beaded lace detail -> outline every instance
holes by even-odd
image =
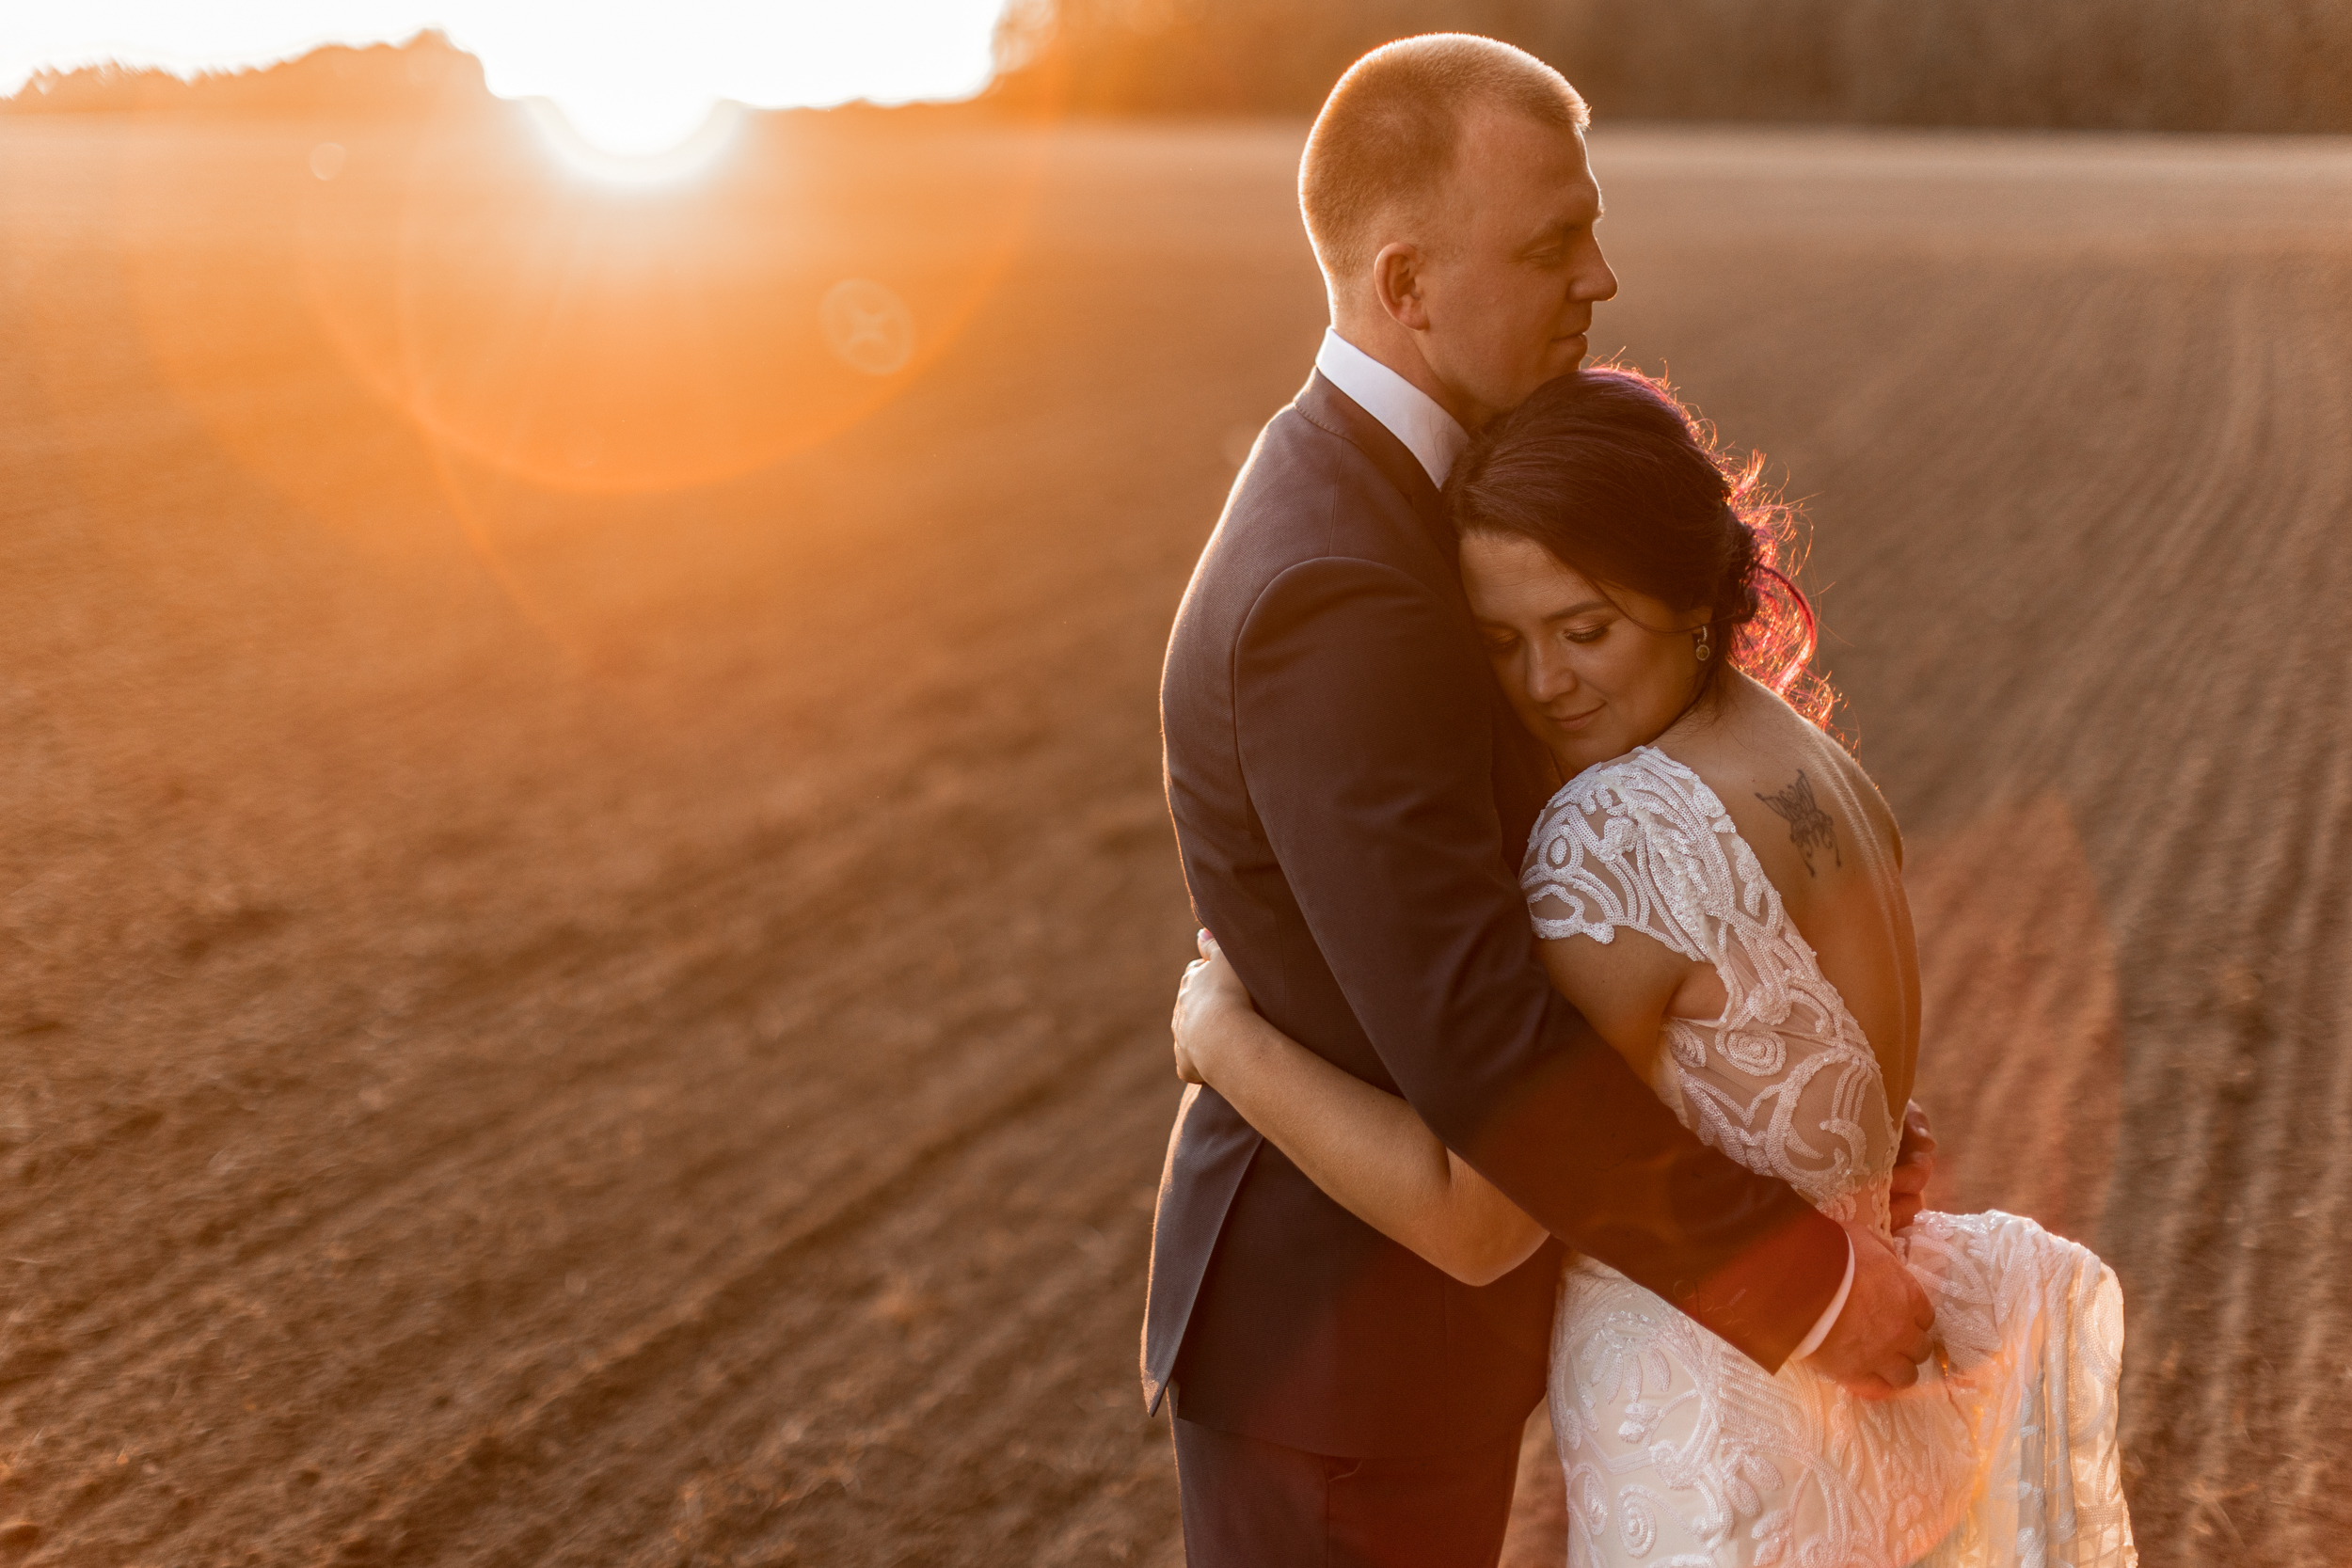
[[[1549,939],[1582,934],[1607,944],[1618,929],[1639,930],[1684,957],[1714,966],[1728,994],[1724,1011],[1713,1021],[1668,1020],[1659,1072],[1673,1081],[1665,1098],[1703,1139],[1751,1167],[1781,1176],[1820,1209],[1887,1228],[1886,1189],[1899,1139],[1871,1046],[1717,797],[1694,773],[1652,748],[1581,775],[1555,798],[1539,827],[1521,879],[1538,934]]]
[[[1800,1363],[1771,1376],[1651,1293],[1591,1259],[1568,1266],[1555,1320],[1550,1407],[1568,1487],[1571,1564],[1833,1568],[1909,1564],[2123,1568],[2137,1561],[2121,1489],[2116,1405],[2122,1326],[2116,1276],[2092,1254],[2016,1215],[1924,1215],[1896,1243],[1937,1306],[1939,1352],[1917,1388],[1897,1401],[1862,1402]],[[1620,929],[1639,931],[1719,973],[1727,1001],[1715,1020],[1668,1020],[1652,1085],[1700,1139],[1752,1168],[1782,1178],[1823,1212],[1887,1232],[1887,1192],[1899,1138],[1875,1053],[1718,798],[1694,772],[1649,747],[1581,773],[1555,796],[1532,835],[1521,881],[1539,935],[1610,942]]]

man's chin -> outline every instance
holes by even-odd
[[[1555,340],[1542,361],[1542,372],[1537,380],[1536,386],[1573,373],[1581,369],[1587,355],[1585,340],[1579,338]],[[1530,387],[1528,390],[1531,395],[1534,388]]]
[[[1499,411],[1516,408],[1542,386],[1552,380],[1574,373],[1581,369],[1584,358],[1583,340],[1580,338],[1568,340],[1555,340],[1555,352],[1548,354],[1538,361],[1539,372],[1531,380],[1521,385],[1508,402],[1492,404]],[[1564,344],[1569,350],[1565,354],[1556,351]]]

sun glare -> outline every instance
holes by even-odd
[[[603,152],[622,156],[644,156],[667,153],[702,135],[718,105],[714,96],[707,94],[658,94],[625,91],[594,93],[574,89],[546,94],[579,138]]]
[[[291,467],[274,420],[255,417],[239,356],[301,311],[366,398],[422,436],[455,507],[501,514],[532,495],[655,496],[727,482],[848,431],[931,372],[978,311],[1028,234],[1047,144],[1023,127],[943,135],[931,116],[761,114],[771,105],[952,97],[985,85],[987,31],[1004,0],[873,0],[870,8],[803,0],[576,0],[570,10],[510,0],[255,0],[228,7],[162,6],[141,20],[124,0],[89,0],[117,18],[114,40],[152,33],[177,69],[213,69],[231,51],[266,56],[311,8],[364,38],[411,18],[447,22],[449,41],[483,61],[484,84],[513,114],[468,92],[455,112],[389,121],[330,112],[231,140],[190,135],[177,122],[130,127],[108,192],[135,239],[123,242],[141,326],[170,383],[223,445],[326,512],[348,504],[329,477]],[[296,246],[183,245],[144,236],[246,233],[261,189],[296,225]],[[230,159],[251,152],[259,185],[230,184]],[[903,26],[903,53],[883,49],[878,14]],[[0,69],[24,42],[0,27]],[[950,12],[965,23],[961,46],[946,49]],[[196,38],[199,11],[218,25]]]
[[[745,114],[741,106],[727,101],[699,105],[698,119],[680,127],[676,118],[649,119],[622,115],[600,118],[596,111],[547,97],[524,101],[542,137],[563,166],[577,174],[606,183],[628,185],[666,184],[690,178],[716,165],[733,142]]]

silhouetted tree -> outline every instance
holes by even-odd
[[[69,71],[37,73],[13,97],[0,100],[0,113],[33,114],[135,112],[253,117],[308,118],[325,114],[367,118],[397,118],[441,111],[494,108],[497,102],[487,91],[481,63],[436,31],[423,31],[400,45],[382,44],[358,48],[331,44],[262,69],[201,73],[185,79],[166,71],[104,65]]]

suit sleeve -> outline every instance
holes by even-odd
[[[1234,654],[1235,727],[1250,799],[1317,943],[1391,1078],[1436,1133],[1553,1233],[1662,1296],[1771,1370],[1803,1339],[1836,1291],[1848,1258],[1844,1233],[1780,1180],[1751,1172],[1693,1138],[1549,983],[1535,958],[1529,917],[1503,854],[1492,784],[1491,674],[1452,610],[1408,575],[1374,562],[1325,559],[1295,565],[1272,581],[1253,607]]]

